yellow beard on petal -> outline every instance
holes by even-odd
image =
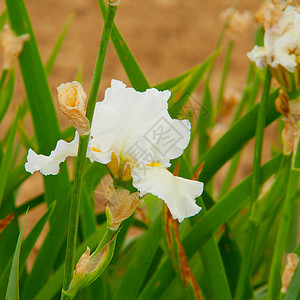
[[[147,164],[147,166],[154,167],[159,167],[157,168],[163,167],[163,164],[161,163],[155,162],[151,162],[153,163]]]
[[[92,147],[92,151],[98,152],[101,153],[101,150],[98,149],[94,147]]]

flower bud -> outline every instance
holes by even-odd
[[[86,108],[85,110],[86,99],[86,95],[83,89],[81,83],[75,81],[62,84],[57,88],[58,94],[59,107],[69,120],[71,124],[75,127],[80,135],[85,135],[89,133],[90,129],[90,125],[89,120],[85,117]]]
[[[295,271],[297,267],[299,260],[298,256],[297,255],[293,253],[289,253],[287,256],[287,264],[282,275],[282,282],[281,291],[282,293],[286,293],[288,289]]]
[[[120,2],[120,0],[108,0],[108,4],[112,6],[119,6]]]
[[[106,213],[107,217],[108,228],[112,230],[117,230],[119,226],[122,221],[128,218],[132,215],[134,211],[141,202],[139,199],[139,193],[137,192],[131,194],[128,190],[120,188],[115,189],[112,183],[108,184],[106,192],[104,197],[107,201]]]
[[[3,69],[10,70],[13,66],[14,62],[22,51],[25,41],[29,40],[30,37],[29,34],[25,34],[18,36],[11,30],[8,24],[6,24],[0,34],[0,41],[3,51],[4,55],[3,62]]]
[[[90,250],[88,246],[87,249],[82,255],[78,262],[74,271],[73,278],[68,289],[68,290],[62,292],[67,296],[72,298],[76,295],[78,291],[89,286],[93,282],[100,276],[109,264],[113,256],[118,232],[116,233],[109,242],[100,249],[97,248],[94,253],[90,254]]]

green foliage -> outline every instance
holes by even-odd
[[[5,299],[8,300],[18,300],[19,298],[19,261],[22,238],[27,212],[26,212],[21,229],[19,235],[12,263],[7,288]]]

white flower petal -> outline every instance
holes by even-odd
[[[167,165],[170,159],[174,159],[182,155],[183,152],[189,143],[191,131],[191,123],[187,120],[183,120],[171,119],[170,117],[163,122],[162,122],[161,126],[163,129],[162,131],[163,133],[157,143],[153,142],[153,146],[151,149],[154,155],[154,161],[164,163],[162,164]]]
[[[144,168],[132,167],[133,186],[137,188],[140,192],[140,196],[150,193],[159,197],[166,203],[174,219],[178,219],[180,223],[185,218],[192,216],[198,213],[202,209],[195,202],[195,198],[201,195],[203,191],[203,183],[201,182],[190,180],[175,176],[166,169],[161,167],[152,167],[148,166]]]
[[[106,89],[105,97],[103,101],[96,104],[91,133],[93,139],[92,144],[103,152],[109,152],[113,150],[117,156],[121,155],[127,157],[131,157],[130,153],[137,147],[145,154],[151,146],[150,142],[144,139],[144,134],[167,113],[167,101],[170,95],[170,91],[160,92],[155,89],[150,89],[142,93],[136,91],[132,88],[126,88],[122,83],[118,83],[118,81],[114,80],[111,88]]]
[[[96,107],[91,131],[92,139],[91,145],[104,153],[113,151],[118,156],[125,160],[128,159],[132,161],[137,162],[141,165],[145,165],[154,161],[158,161],[167,164],[169,160],[177,157],[181,155],[188,144],[190,137],[190,124],[188,120],[181,121],[172,119],[167,111],[168,107],[167,102],[170,96],[170,91],[165,91],[161,92],[153,88],[141,93],[136,91],[132,88],[127,88],[123,83],[116,80],[112,80],[112,87],[106,90],[104,101],[96,103]]]
[[[253,49],[249,52],[247,53],[247,57],[252,61],[255,63],[258,68],[263,69],[266,65],[268,55],[268,51],[263,47],[259,47],[255,45]]]
[[[109,163],[111,161],[111,157],[112,151],[108,152],[100,152],[97,150],[92,150],[91,141],[90,143],[87,150],[87,155],[86,155],[90,160],[91,162],[95,161],[100,163],[105,164]]]
[[[39,171],[45,175],[57,175],[59,171],[59,164],[65,161],[66,157],[71,156],[76,156],[78,148],[79,140],[79,136],[77,132],[76,132],[74,140],[69,143],[62,140],[58,140],[55,150],[53,150],[49,156],[42,155],[42,154],[38,155],[31,149],[29,149],[25,166],[26,171],[32,173]]]
[[[297,46],[297,39],[291,35],[287,33],[281,37],[276,40],[275,45],[275,49],[274,53],[275,55],[275,59],[272,63],[272,67],[276,67],[280,64],[281,65],[289,71],[294,73],[295,68],[297,65],[296,59],[296,55],[293,53],[295,50]]]

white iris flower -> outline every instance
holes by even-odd
[[[106,89],[104,101],[96,103],[93,121],[91,128],[91,138],[88,148],[87,155],[91,160],[106,164],[110,163],[113,157],[117,157],[121,176],[120,181],[126,169],[130,170],[133,186],[139,190],[141,196],[150,193],[164,200],[172,214],[173,218],[181,221],[185,218],[197,214],[201,209],[195,202],[195,198],[201,195],[203,190],[203,183],[174,176],[167,169],[170,165],[170,160],[180,156],[189,143],[191,126],[189,121],[172,119],[167,110],[170,91],[161,92],[153,88],[142,92],[138,92],[119,81],[112,79],[111,88]],[[31,173],[39,171],[45,175],[56,175],[59,170],[59,164],[64,161],[67,156],[76,156],[79,138],[77,133],[75,139],[69,143],[59,140],[55,150],[48,156],[38,155],[30,148],[25,166],[26,170]]]
[[[298,57],[300,53],[300,14],[297,8],[292,6],[287,6],[277,24],[271,27],[266,29],[264,39],[264,47],[259,47],[255,46],[247,55],[250,60],[256,63],[257,67],[261,69],[267,65],[271,66],[272,68],[276,68],[280,65],[290,72],[294,72],[298,62]]]

